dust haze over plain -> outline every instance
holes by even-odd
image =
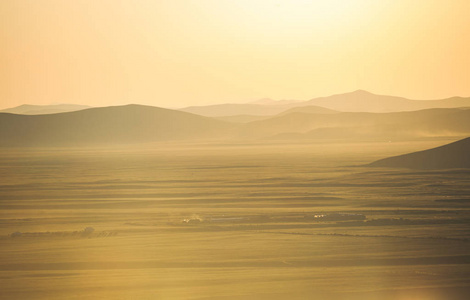
[[[470,92],[468,84],[470,32],[468,1],[406,1],[382,2],[363,0],[339,1],[106,1],[14,1],[0,2],[0,38],[3,42],[0,54],[0,152],[0,295],[6,299],[307,299],[347,300],[468,299],[470,295]]]
[[[313,105],[293,107],[272,115],[246,114],[261,119],[232,121],[180,111],[140,105],[127,105],[82,109],[70,112],[33,115],[0,112],[0,198],[1,239],[0,258],[2,292],[11,299],[64,299],[76,294],[84,298],[247,299],[303,299],[318,295],[325,299],[405,299],[412,297],[431,299],[466,299],[469,294],[468,242],[470,179],[469,161],[470,109],[463,107],[380,113],[338,111]],[[25,285],[24,278],[42,278]]]
[[[329,97],[330,105],[338,111],[311,104],[323,103],[324,99],[313,101],[291,103],[286,105],[224,104],[218,106],[200,107],[201,110],[185,109],[179,111],[147,106],[136,105],[96,108],[91,108],[63,114],[48,114],[31,116],[7,113],[0,113],[0,146],[22,146],[93,145],[145,143],[158,141],[199,140],[213,141],[274,140],[288,141],[315,140],[399,141],[435,137],[464,137],[470,134],[470,105],[470,98],[465,98],[423,101],[416,101],[377,95],[361,91]],[[350,102],[373,111],[375,107],[382,107],[387,111],[392,110],[396,112],[358,112],[349,106]],[[413,107],[422,109],[409,111]],[[217,119],[208,117],[217,115]]]

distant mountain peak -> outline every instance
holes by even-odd
[[[373,97],[371,96],[381,97],[381,95],[374,94],[368,91],[360,89],[352,91],[343,93],[334,94],[329,96],[323,97],[314,98],[309,101],[320,99],[337,98],[341,97],[346,99],[347,98],[369,97]],[[387,97],[389,96],[384,96]]]
[[[370,95],[374,95],[370,92],[365,90],[359,89],[357,90],[356,90],[350,93],[353,94],[357,94],[362,95],[360,94]]]

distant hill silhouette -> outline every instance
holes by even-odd
[[[183,112],[149,106],[135,105],[95,108],[72,112],[47,115],[21,115],[5,113],[0,113],[0,146],[71,146],[139,143],[158,141],[192,139],[201,139],[225,136],[233,125],[220,121]]]
[[[368,166],[375,167],[388,167],[399,168],[422,169],[440,169],[463,168],[470,168],[470,137],[450,144],[431,149],[398,156],[387,158],[372,163]]]
[[[303,105],[315,105],[340,111],[347,112],[394,112],[420,110],[434,108],[449,108],[466,107],[470,106],[470,98],[455,97],[441,100],[412,100],[401,97],[378,95],[362,90],[358,90],[353,92],[312,99],[303,103]]]
[[[84,105],[68,104],[44,105],[33,105],[26,104],[15,107],[1,110],[0,111],[1,112],[30,115],[46,114],[50,114],[68,112],[82,110],[92,107]]]
[[[296,107],[301,107],[316,106],[342,112],[373,112],[377,113],[411,111],[435,108],[447,108],[470,107],[470,98],[455,97],[439,100],[412,100],[401,97],[378,95],[362,90],[358,90],[353,92],[316,98],[306,101],[294,101],[290,100],[283,102],[278,102],[268,99],[263,99],[254,103],[246,104],[222,104],[203,106],[194,106],[181,109],[183,111],[189,112],[205,116],[216,117],[243,115],[258,115],[262,116],[271,115],[275,115]],[[276,105],[265,105],[271,103]]]
[[[216,117],[217,119],[230,122],[237,123],[247,123],[257,121],[265,120],[270,118],[273,116],[265,115],[235,115],[231,116]],[[328,114],[339,113],[336,111],[329,109],[317,106],[306,106],[304,107],[295,107],[282,112],[274,116],[278,116],[283,115],[295,112],[307,113],[318,114]]]
[[[250,139],[302,140],[311,139],[372,140],[407,140],[425,137],[461,137],[470,135],[470,108],[442,108],[386,113],[356,112],[341,112],[315,105],[288,107],[287,105],[225,104],[208,107],[194,107],[203,110],[210,108],[211,114],[222,114],[228,111],[235,113],[246,111],[256,112],[261,115],[250,115],[237,114],[230,116],[211,118],[181,111],[140,105],[132,105],[86,109],[72,112],[40,115],[28,115],[5,113],[0,113],[0,146],[45,146],[60,145],[123,144],[173,140],[194,140],[218,138],[243,140]],[[346,95],[350,97],[371,93],[360,91]],[[445,103],[461,104],[461,98]],[[265,115],[269,113],[277,113],[273,116]]]
[[[302,106],[291,108],[285,111],[280,113],[279,115],[283,115],[291,113],[297,113],[295,112],[301,113],[320,114],[330,114],[339,113],[339,111],[334,110],[314,105],[309,105],[311,106]]]
[[[236,115],[232,116],[229,116],[215,117],[216,119],[228,122],[237,123],[246,123],[263,120],[270,118],[272,116],[266,116],[248,115]]]
[[[221,104],[205,106],[194,106],[181,109],[179,110],[209,117],[220,117],[242,115],[267,116],[275,115],[284,111],[292,107],[298,106],[296,102],[292,104],[278,105],[247,104]]]
[[[239,131],[241,137],[264,138],[272,137],[276,139],[341,138],[371,138],[385,140],[399,140],[427,136],[465,136],[470,134],[470,109],[429,109],[419,111],[388,113],[369,113],[349,112],[330,114],[291,113],[283,114],[267,119],[244,124]]]
[[[297,103],[303,101],[297,100],[275,100],[267,98],[262,98],[264,99],[261,99],[250,102],[250,104],[270,105],[283,105]]]

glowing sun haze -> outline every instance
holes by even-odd
[[[0,109],[25,104],[73,103],[100,106],[130,103],[138,103],[167,107],[177,107],[225,102],[244,102],[264,97],[305,100],[313,97],[364,89],[376,93],[402,96],[414,99],[436,99],[457,95],[470,97],[470,0],[409,1],[343,0],[308,1],[215,0],[121,1],[109,0],[95,1],[65,0],[30,1],[11,0],[0,2]]]

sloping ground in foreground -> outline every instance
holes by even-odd
[[[470,168],[470,137],[450,144],[427,150],[412,153],[379,160],[370,164],[369,166],[376,167],[395,167],[417,169],[440,169],[463,168]]]

